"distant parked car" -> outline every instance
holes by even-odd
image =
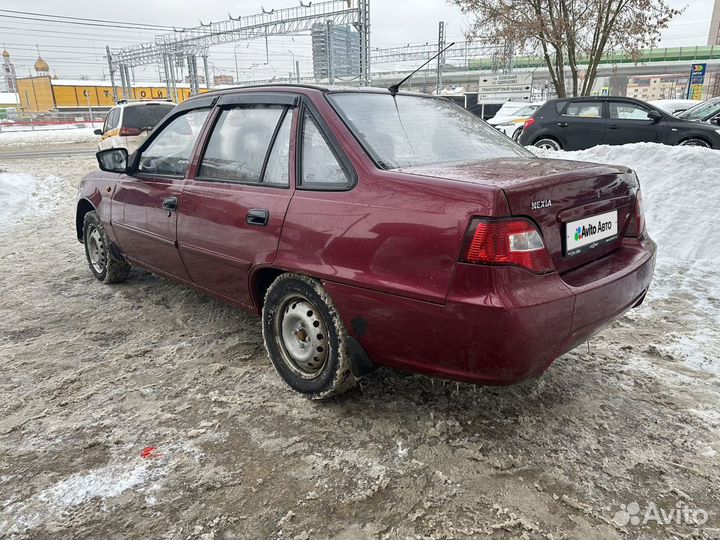
[[[648,101],[649,104],[653,106],[661,109],[673,115],[677,115],[701,103],[703,101],[683,99],[662,99],[660,100],[656,100]]]
[[[720,122],[720,97],[716,97],[701,103],[690,109],[678,114],[678,117],[686,120],[713,123],[717,126]]]
[[[468,108],[472,113],[486,121],[487,121],[498,116],[508,116],[520,109],[526,106],[526,102],[499,100],[490,100],[480,99],[479,101]]]
[[[525,122],[519,142],[524,145],[530,145],[553,150],[580,150],[603,144],[616,145],[639,142],[652,142],[674,145],[702,146],[708,148],[720,148],[720,130],[718,126],[681,119],[637,99],[621,97],[581,97],[550,100]]]
[[[525,106],[506,115],[502,115],[502,110],[494,117],[488,121],[489,124],[513,139],[517,140],[521,133],[525,121],[532,116],[537,109],[543,104],[541,103],[534,103]]]
[[[326,398],[347,389],[376,364],[474,383],[509,384],[540,374],[559,356],[643,301],[653,275],[656,247],[645,230],[638,177],[627,167],[538,158],[449,100],[429,96],[375,89],[343,89],[298,85],[254,87],[206,93],[187,100],[170,113],[132,156],[120,147],[97,153],[100,170],[81,181],[75,225],[93,276],[103,284],[126,280],[132,263],[260,315],[265,347],[277,372],[292,389],[308,398]]]
[[[126,148],[130,154],[147,138],[149,133],[161,119],[174,108],[174,104],[166,101],[141,101],[137,102],[121,102],[108,112],[102,129],[96,129],[95,134],[102,137],[98,145],[98,150],[113,148]]]

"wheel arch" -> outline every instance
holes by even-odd
[[[93,204],[86,198],[83,198],[78,201],[76,211],[76,232],[77,238],[80,243],[83,243],[83,237],[84,219],[87,213],[97,210],[96,209]]]
[[[258,314],[262,311],[265,295],[268,289],[277,277],[288,271],[274,267],[260,267],[251,272],[249,280],[249,288],[254,307]]]
[[[553,134],[542,134],[538,135],[533,138],[532,145],[534,145],[539,141],[543,139],[549,139],[553,140],[558,143],[561,147],[563,147],[563,143],[561,142],[560,138]]]
[[[698,135],[699,134],[688,135],[683,137],[679,139],[677,145],[682,145],[684,142],[695,139],[700,140],[707,144],[709,148],[713,148],[712,142],[707,137],[702,134]]]

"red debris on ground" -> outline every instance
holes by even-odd
[[[156,447],[146,447],[141,451],[140,456],[143,459],[160,458],[163,454],[159,453]]]

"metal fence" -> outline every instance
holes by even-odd
[[[94,111],[91,118],[89,111],[41,112],[37,113],[21,112],[15,111],[7,108],[4,118],[0,118],[0,132],[23,131],[36,131],[58,129],[62,127],[93,128],[101,128],[107,112]]]

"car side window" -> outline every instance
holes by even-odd
[[[563,115],[571,117],[588,118],[602,118],[602,102],[573,102],[569,103]]]
[[[190,161],[193,148],[209,112],[209,109],[195,109],[176,117],[163,127],[158,134],[141,154],[138,169],[139,173],[151,175],[176,176],[182,177],[185,173]]]
[[[281,186],[289,186],[289,164],[291,129],[294,110],[290,108],[285,115],[281,125],[277,133],[274,144],[268,159],[262,182],[264,183]]]
[[[282,107],[254,106],[223,110],[212,132],[199,169],[198,178],[229,181],[258,183],[261,179],[262,171],[272,138],[284,111]]]
[[[105,122],[103,129],[103,134],[117,127],[118,123],[120,110],[117,108],[115,108],[110,111],[106,117]]]
[[[616,119],[648,120],[646,121],[650,122],[647,115],[650,110],[635,104],[626,102],[609,102],[609,108],[610,118]]]
[[[315,188],[346,186],[349,181],[348,176],[319,129],[316,123],[308,113],[303,116],[302,139],[302,169],[301,185]]]

